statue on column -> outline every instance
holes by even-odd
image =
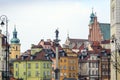
[[[55,32],[56,34],[56,39],[58,39],[58,36],[59,32],[57,28]]]

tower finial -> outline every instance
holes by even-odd
[[[93,9],[94,9],[92,6],[92,12],[93,14]]]
[[[67,31],[67,38],[69,38],[69,31]]]
[[[16,31],[16,25],[14,25],[14,31]]]

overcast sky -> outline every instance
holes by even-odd
[[[93,11],[96,12],[97,18],[98,16],[98,21],[102,23],[109,23],[110,21],[110,1],[108,0],[0,0],[0,15],[5,15],[7,16],[9,21],[8,24],[9,30],[9,36],[10,34],[9,41],[12,37],[12,33],[14,29],[14,25],[16,25],[16,28],[18,32],[18,38],[20,39],[21,47],[21,51],[23,52],[30,48],[31,46],[31,44],[38,44],[41,39],[47,40],[45,39],[51,39],[51,40],[55,39],[55,31],[58,27],[59,31],[59,39],[62,41],[59,43],[63,44],[65,41],[67,37],[67,33],[69,33],[69,37],[72,38],[83,39],[87,39],[89,31],[88,30],[89,27],[88,26],[90,18],[90,15],[92,11],[92,7],[93,9]]]

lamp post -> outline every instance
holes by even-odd
[[[9,69],[8,62],[9,64],[8,59],[9,61],[9,55],[8,57],[9,53],[8,55],[9,51],[9,47],[8,44],[9,46],[8,41],[8,19],[6,15],[2,15],[1,17],[0,15],[1,24],[0,25],[3,26],[5,25],[6,29],[5,41],[6,45],[6,50],[5,48],[6,54],[5,58],[6,62],[6,75],[5,76],[6,80],[9,80],[9,72],[8,74]]]
[[[110,53],[107,54],[108,58],[108,80],[110,80]]]
[[[58,58],[59,54],[58,56],[58,48],[60,39],[59,41],[58,36],[59,32],[57,28],[55,32],[56,33],[56,37],[55,35],[56,39],[53,41],[55,42],[56,50],[56,69],[54,70],[55,74],[55,80],[59,80],[59,76],[60,78],[59,74],[60,70],[59,69],[58,62],[59,64]]]

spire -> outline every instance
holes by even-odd
[[[69,40],[69,30],[67,33],[67,37]]]
[[[95,16],[94,12],[93,14],[93,9],[92,7],[92,12],[90,16],[90,18],[94,18]]]
[[[19,43],[20,41],[17,37],[16,25],[15,27],[14,25],[13,37],[11,40],[11,43]]]
[[[90,23],[91,25],[94,21],[95,15],[93,12],[93,9],[92,7],[92,12],[90,16]]]

